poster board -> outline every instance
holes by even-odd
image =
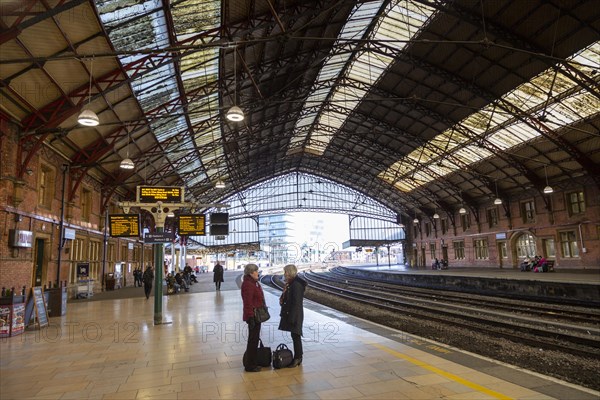
[[[38,286],[32,288],[32,296],[35,312],[36,317],[40,328],[48,325],[48,315],[45,301],[42,290],[42,287]]]

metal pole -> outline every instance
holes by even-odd
[[[158,244],[153,244],[154,250],[155,278],[155,287],[154,310],[154,324],[158,325],[162,324],[162,307],[163,285],[163,280],[164,244],[160,243]],[[161,233],[165,230],[161,225],[156,228],[157,233]]]
[[[101,291],[104,291],[105,285],[105,274],[107,259],[108,236],[108,206],[105,211],[105,219],[103,247],[102,266],[101,287]]]
[[[64,216],[65,198],[66,176],[69,169],[69,164],[62,164],[63,177],[62,181],[61,204],[61,209],[59,225],[59,240],[58,249],[57,266],[56,283],[56,287],[59,287],[60,277],[60,272],[62,260],[62,254],[64,235]]]

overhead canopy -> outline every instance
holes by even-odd
[[[105,206],[115,193],[123,200],[133,200],[136,184],[185,186],[188,201],[212,203],[278,175],[294,172],[315,174],[350,187],[407,216],[489,203],[497,196],[506,197],[532,190],[540,193],[548,180],[556,189],[581,182],[600,185],[600,72],[600,9],[596,0],[458,1],[237,0],[233,1],[185,0],[77,0],[54,2],[27,0],[2,4],[0,109],[4,116],[20,123],[23,133],[19,146],[21,175],[29,168],[33,154],[49,146],[74,166],[72,195],[86,173],[101,182]],[[101,120],[98,127],[83,127],[76,122],[81,109],[92,109]],[[224,116],[232,106],[240,106],[246,119],[230,123]],[[128,157],[136,164],[133,170],[120,169],[120,162]],[[225,189],[214,188],[218,180],[225,182]]]

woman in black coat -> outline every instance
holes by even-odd
[[[224,282],[224,270],[222,265],[217,261],[217,263],[214,267],[213,272],[214,273],[213,278],[216,288],[216,290],[220,291],[221,283]]]
[[[296,367],[302,363],[303,351],[301,338],[302,334],[303,316],[303,300],[305,289],[308,283],[297,275],[297,269],[295,265],[289,264],[284,267],[284,276],[286,283],[280,299],[281,310],[280,315],[281,319],[278,329],[291,332],[294,350],[294,357],[293,362],[288,366],[291,368]]]

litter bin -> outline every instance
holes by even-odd
[[[48,313],[50,317],[62,316],[66,315],[67,299],[67,288],[65,287],[59,288],[47,289],[45,293],[48,293],[48,301],[47,303]]]
[[[105,279],[105,288],[107,291],[110,290],[114,290],[115,286],[115,280],[114,273],[107,273]]]

